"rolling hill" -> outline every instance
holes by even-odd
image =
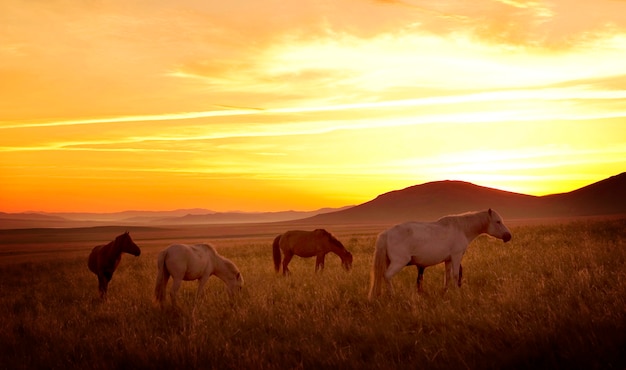
[[[76,213],[50,214],[27,213],[9,214],[0,212],[0,229],[22,228],[75,227],[88,227],[108,225],[148,226],[229,224],[281,222],[293,225],[298,224],[308,227],[315,225],[359,224],[391,224],[410,220],[421,221],[431,221],[445,215],[492,208],[496,210],[507,220],[517,219],[568,218],[587,216],[626,215],[626,172],[570,192],[544,196],[534,196],[504,191],[460,181],[437,181],[413,186],[379,195],[375,199],[356,206],[337,209],[325,208],[310,212],[300,212],[292,211],[257,213],[234,212],[220,213],[203,209],[181,210],[158,212],[129,211],[112,214],[80,214]]]
[[[462,213],[467,211],[494,208],[506,219],[554,218],[626,214],[626,172],[612,177],[571,192],[545,196],[532,196],[479,186],[471,183],[459,181],[439,181],[422,184],[383,194],[370,201],[346,210],[311,217],[307,221],[318,224],[359,223],[395,223],[409,220],[422,221],[435,220],[444,215]]]

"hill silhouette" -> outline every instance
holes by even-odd
[[[490,208],[497,210],[506,220],[527,220],[547,218],[570,218],[588,216],[626,215],[626,172],[570,192],[543,196],[533,196],[485,187],[462,181],[437,181],[413,186],[379,195],[375,199],[353,207],[345,207],[339,210],[325,208],[314,211],[304,212],[289,211],[252,213],[240,212],[221,213],[203,209],[180,210],[159,212],[129,211],[110,214],[82,213],[39,214],[34,212],[14,214],[0,212],[0,229],[27,228],[71,228],[110,225],[142,226],[193,225],[252,223],[281,223],[293,226],[297,224],[307,227],[313,225],[366,224],[392,224],[411,220],[418,221],[432,221],[446,215]]]
[[[383,194],[370,201],[346,210],[310,217],[307,221],[320,224],[355,223],[396,223],[410,220],[421,221],[430,221],[446,215],[490,208],[496,209],[505,219],[522,219],[591,216],[626,214],[626,172],[571,192],[545,196],[535,196],[516,193],[485,187],[462,181],[438,181],[417,185]]]

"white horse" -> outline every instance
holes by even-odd
[[[446,216],[433,223],[409,222],[396,225],[380,233],[377,238],[371,275],[371,281],[369,295],[370,299],[381,294],[383,278],[385,280],[390,291],[394,292],[391,282],[392,277],[407,265],[416,265],[423,274],[423,268],[445,262],[444,286],[447,290],[449,280],[460,282],[459,276],[461,265],[461,260],[470,242],[480,235],[485,233],[508,242],[511,238],[511,234],[498,213],[490,209],[486,211],[465,213],[460,215]],[[421,276],[417,276],[418,291],[421,291]]]
[[[176,296],[183,280],[187,281],[198,280],[199,284],[196,293],[196,302],[200,296],[210,276],[214,275],[224,281],[231,296],[243,286],[243,277],[233,262],[226,258],[219,255],[213,246],[209,244],[188,245],[184,244],[173,244],[159,253],[157,262],[158,272],[155,289],[155,302],[162,306],[165,299],[166,288],[170,275],[173,279],[173,285],[170,292],[172,306],[177,307]]]

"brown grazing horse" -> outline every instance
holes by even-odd
[[[112,278],[113,274],[120,262],[123,252],[131,254],[135,256],[139,256],[141,252],[140,248],[133,242],[128,232],[115,237],[115,240],[105,245],[100,245],[93,248],[88,259],[88,267],[98,277],[100,298],[106,299],[108,285]]]
[[[325,256],[328,252],[332,252],[338,255],[341,259],[342,265],[346,270],[350,270],[352,264],[353,258],[352,254],[346,250],[342,243],[338,240],[330,233],[324,229],[317,229],[313,231],[291,230],[277,236],[273,242],[273,257],[275,270],[278,274],[280,270],[281,258],[281,249],[284,256],[282,263],[284,275],[289,274],[288,265],[294,255],[307,258],[316,256],[316,260],[315,271],[323,269]]]

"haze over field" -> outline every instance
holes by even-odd
[[[3,0],[0,9],[0,212],[116,212],[130,209],[153,210],[204,208],[219,211],[260,211],[307,210],[363,203],[385,192],[431,181],[458,180],[533,196],[571,191],[622,172],[626,164],[626,75],[623,68],[626,45],[626,2],[607,0],[583,2],[573,0],[537,1],[483,0],[469,2],[391,1],[267,1],[207,2],[188,0],[173,2],[110,1],[88,2]]]

